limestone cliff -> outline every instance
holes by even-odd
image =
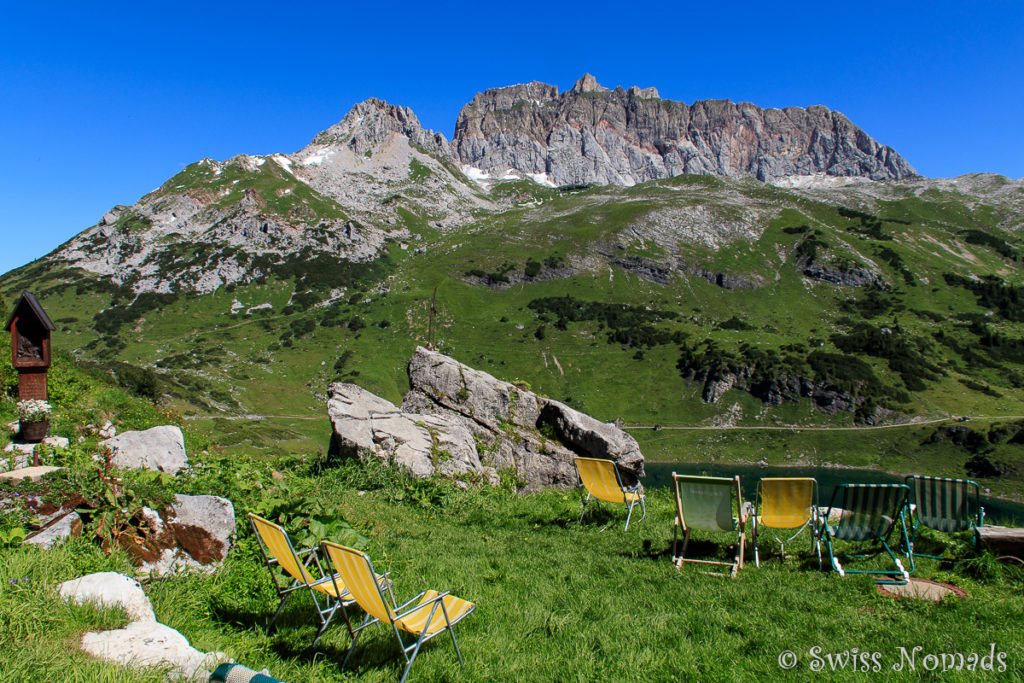
[[[537,82],[483,91],[464,107],[457,122],[451,150],[464,164],[495,175],[511,170],[530,175],[544,175],[554,185],[591,183],[626,185],[683,174],[708,174],[773,180],[799,175],[861,176],[875,180],[908,178],[917,173],[894,149],[880,144],[838,112],[819,106],[763,109],[752,104],[718,100],[695,101],[692,105],[660,98],[655,88],[605,89],[588,73],[570,91],[559,94],[557,87]]]

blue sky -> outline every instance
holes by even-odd
[[[553,2],[481,3],[316,3],[294,0],[288,3],[37,3],[4,3],[0,34],[0,196],[0,274],[39,257],[97,221],[114,204],[131,204],[189,163],[201,158],[297,151],[361,100],[372,96],[411,107],[423,124],[450,137],[460,108],[481,90],[535,79],[568,88],[586,71],[605,86],[656,86],[663,97],[682,101],[723,97],[767,107],[823,105],[842,112],[879,141],[895,148],[921,173],[935,178],[989,170],[1015,178],[1024,177],[1024,2],[841,3],[729,4]]]

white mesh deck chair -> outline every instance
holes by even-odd
[[[287,533],[282,527],[249,512],[249,517],[256,534],[264,560],[271,574],[273,586],[280,599],[280,603],[268,626],[268,632],[272,632],[275,623],[289,600],[295,592],[307,591],[312,598],[319,625],[317,633],[310,647],[314,647],[328,627],[336,612],[340,608],[351,636],[353,631],[345,610],[345,605],[352,605],[355,601],[338,575],[327,575],[323,570],[319,559],[317,546],[296,552]],[[274,569],[275,565],[285,572],[285,581],[291,578],[291,583],[283,587]],[[390,584],[387,576],[381,576],[377,579],[384,584]],[[319,578],[313,575],[314,566]]]
[[[639,503],[642,509],[641,521],[646,518],[645,497],[640,490],[640,484],[628,489],[623,486],[616,465],[612,460],[581,457],[576,457],[574,462],[580,482],[578,486],[585,487],[587,494],[579,520],[581,524],[587,507],[592,498],[627,505],[628,511],[624,530],[628,530],[629,523],[634,506]]]
[[[734,578],[742,567],[745,544],[745,528],[748,511],[742,500],[739,476],[731,478],[679,475],[672,472],[676,512],[673,540],[673,559],[678,570],[686,562],[729,567],[729,574],[706,572]],[[691,531],[695,528],[709,531],[722,532],[736,535],[736,553],[733,562],[691,559],[685,557]],[[683,531],[682,548],[677,552],[679,530]]]
[[[907,583],[914,568],[912,555],[910,559],[910,570],[906,570],[886,541],[898,523],[901,530],[904,547],[909,547],[904,517],[909,489],[905,484],[842,484],[834,489],[828,510],[824,513],[821,528],[821,534],[827,547],[831,567],[842,576],[856,573],[880,575],[891,578],[875,579],[879,583]],[[845,569],[841,563],[852,559],[874,557],[883,551],[887,552],[896,569],[883,570]],[[839,555],[833,551],[833,539],[859,543],[877,542],[882,547],[873,553]],[[836,525],[828,523],[833,510],[841,511],[841,517]]]
[[[753,540],[755,559],[755,564],[759,567],[758,539],[764,530],[771,530],[771,535],[779,545],[781,557],[785,558],[785,544],[796,538],[805,528],[810,530],[812,550],[816,548],[819,568],[821,567],[821,553],[817,519],[818,507],[818,495],[817,483],[814,478],[761,478],[758,483],[755,509],[756,513],[753,517]],[[782,531],[781,538],[775,532]]]
[[[968,480],[916,475],[910,475],[905,480],[910,490],[911,514],[912,523],[909,535],[908,555],[912,557],[924,557],[934,559],[944,559],[940,556],[928,555],[914,552],[914,544],[918,526],[921,525],[934,530],[946,533],[974,530],[974,540],[977,544],[977,529],[983,526],[984,510],[980,503],[980,487],[976,482]]]
[[[447,631],[450,635],[461,666],[465,666],[455,637],[454,626],[474,610],[475,604],[443,592],[427,590],[398,606],[390,587],[385,591],[374,579],[375,574],[369,557],[357,550],[325,541],[323,546],[331,563],[350,588],[353,598],[366,613],[363,623],[354,630],[354,639],[342,665],[343,671],[356,646],[362,630],[375,623],[383,623],[391,627],[398,642],[399,649],[407,664],[401,679],[404,683],[415,659],[424,643],[434,637]],[[407,646],[400,632],[410,633],[416,640]]]

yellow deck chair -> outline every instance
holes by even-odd
[[[628,490],[623,486],[614,462],[610,460],[581,457],[576,457],[574,462],[580,482],[578,486],[586,488],[587,494],[578,523],[582,523],[587,506],[592,498],[598,499],[613,503],[625,504],[628,509],[625,530],[627,530],[634,506],[639,503],[642,509],[642,521],[646,518],[645,497],[640,491],[640,483]]]
[[[758,484],[756,500],[756,513],[753,519],[753,540],[755,559],[755,565],[759,567],[758,539],[763,527],[774,530],[782,530],[790,534],[785,539],[781,538],[773,532],[772,536],[779,543],[781,556],[785,559],[785,545],[795,538],[806,528],[810,530],[812,547],[817,549],[818,564],[821,569],[821,553],[817,519],[818,508],[817,481],[813,478],[761,478]]]
[[[421,646],[431,638],[447,631],[450,635],[461,666],[465,666],[457,643],[453,627],[474,610],[475,604],[449,594],[431,590],[425,591],[401,605],[397,605],[390,585],[385,589],[374,579],[376,575],[369,557],[357,550],[326,541],[322,545],[332,565],[350,589],[353,599],[366,613],[363,623],[355,629],[353,641],[341,668],[345,668],[363,630],[374,623],[384,623],[392,627],[402,655],[407,663],[401,679],[404,683]],[[415,637],[415,641],[407,646],[401,635],[403,631]]]
[[[745,530],[750,507],[743,503],[739,476],[733,478],[680,475],[672,472],[676,514],[673,541],[673,558],[678,570],[684,562],[729,567],[729,574],[705,572],[734,578],[743,565],[746,535]],[[691,531],[695,528],[710,531],[723,532],[736,535],[736,554],[732,562],[693,559],[685,557]],[[682,549],[677,552],[677,534],[681,529],[683,533]]]
[[[275,623],[290,598],[296,591],[307,590],[313,601],[319,624],[318,631],[310,647],[314,647],[328,627],[336,611],[340,608],[350,634],[353,630],[344,608],[356,603],[338,574],[328,575],[323,571],[318,554],[318,546],[296,552],[287,533],[282,527],[250,512],[249,518],[255,531],[265,562],[271,574],[273,585],[281,601],[268,626],[268,632],[272,631]],[[286,573],[285,582],[290,578],[292,582],[283,588],[274,566],[280,567]],[[378,580],[383,584],[390,584],[388,576],[378,576]],[[319,579],[310,572],[314,565]]]

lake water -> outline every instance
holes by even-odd
[[[646,476],[643,481],[645,487],[650,488],[671,486],[671,473],[731,477],[739,475],[745,501],[754,501],[758,479],[765,477],[812,477],[817,480],[819,489],[819,505],[827,506],[837,485],[845,483],[904,483],[903,479],[894,475],[874,470],[809,467],[788,467],[749,465],[708,464],[647,462],[645,466]],[[994,524],[1012,524],[1018,526],[1024,524],[1024,504],[982,496],[982,506],[985,511],[984,522]]]

